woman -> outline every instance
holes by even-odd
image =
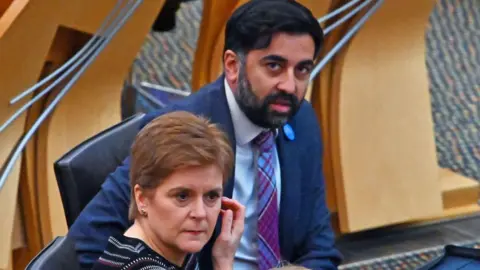
[[[129,217],[133,224],[124,234],[110,237],[108,245],[93,269],[188,269],[195,266],[195,257],[188,255],[198,253],[211,237],[219,215],[223,215],[221,232],[213,247],[212,253],[215,269],[227,270],[233,268],[234,255],[242,234],[244,225],[244,207],[234,200],[222,197],[223,187],[231,172],[233,165],[233,152],[224,133],[208,121],[186,112],[172,112],[154,119],[139,132],[133,144],[131,154],[130,184],[132,188]]]

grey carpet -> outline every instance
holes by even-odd
[[[427,46],[427,64],[430,81],[430,91],[432,99],[432,112],[435,125],[435,135],[439,166],[445,167],[469,177],[480,180],[480,0],[439,0],[430,18],[430,24],[426,34]]]

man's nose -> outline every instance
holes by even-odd
[[[282,78],[281,82],[278,85],[278,89],[285,92],[289,94],[295,94],[296,92],[296,81],[295,76],[293,71],[289,70],[287,70]]]

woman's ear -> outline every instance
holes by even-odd
[[[140,213],[147,210],[149,202],[145,192],[137,183],[134,187],[134,196],[136,201],[137,209]]]
[[[223,61],[224,59],[224,68],[225,76],[231,87],[236,88],[238,81],[241,62],[237,54],[231,50],[226,50],[224,54]]]

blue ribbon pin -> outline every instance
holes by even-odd
[[[292,128],[289,124],[285,124],[283,127],[283,130],[286,137],[289,141],[291,141],[295,140],[295,134]]]

